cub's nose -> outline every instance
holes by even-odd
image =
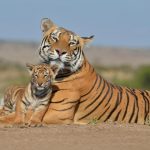
[[[41,87],[43,83],[39,82],[38,84],[37,82],[37,86]]]

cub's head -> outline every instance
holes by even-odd
[[[52,83],[55,78],[55,76],[56,76],[59,69],[58,66],[54,65],[55,66],[50,67],[50,65],[44,64],[34,65],[30,64],[26,64],[27,67],[31,75],[31,84],[34,89],[38,91],[47,90],[45,89],[50,89]]]
[[[53,23],[50,19],[44,18],[46,19],[42,19],[41,24],[41,29],[43,33],[43,39],[40,46],[39,50],[39,54],[41,58],[42,58],[44,62],[49,63],[53,65],[55,64],[59,65],[61,69],[68,69],[73,72],[77,70],[82,66],[84,58],[83,51],[82,51],[85,45],[90,42],[93,38],[93,36],[87,37],[81,37],[70,31],[61,27],[59,27]]]

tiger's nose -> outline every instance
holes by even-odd
[[[65,54],[67,53],[59,49],[56,49],[57,54],[60,56],[64,54]]]
[[[56,49],[55,51],[56,51],[58,55],[61,55],[62,53],[60,49]]]

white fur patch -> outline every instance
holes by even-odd
[[[66,58],[67,54],[67,53],[60,56],[60,59],[62,62],[66,62]]]
[[[75,60],[71,62],[71,67],[72,65],[71,71],[75,72],[77,70],[82,66],[83,62],[84,59],[82,53],[80,57],[78,60]],[[77,55],[76,57],[78,57]],[[79,54],[78,53],[78,55],[79,55]],[[74,66],[74,64],[75,64],[75,65]]]
[[[0,109],[2,109],[4,105],[4,99],[2,99],[4,98],[0,99]]]
[[[50,63],[53,67],[53,65],[57,65],[60,69],[64,69],[64,64],[60,61],[51,61]]]

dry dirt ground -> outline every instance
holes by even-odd
[[[22,150],[20,149],[27,150],[150,150],[150,126],[136,125],[128,125],[108,124],[102,124],[98,125],[81,125],[83,126],[75,125],[52,125],[48,127],[30,128],[4,128],[0,127],[0,150]]]

